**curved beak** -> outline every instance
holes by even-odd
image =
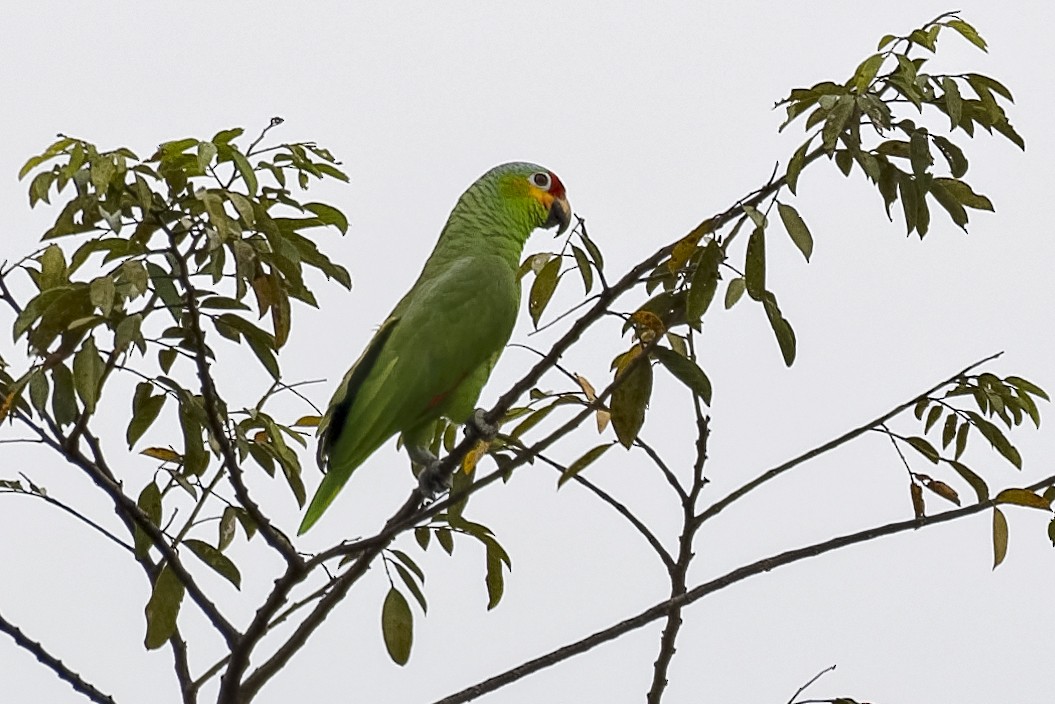
[[[548,217],[544,225],[546,229],[557,226],[556,237],[564,233],[570,225],[572,212],[569,203],[565,197],[554,198],[550,206]]]

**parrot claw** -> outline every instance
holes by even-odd
[[[439,461],[434,459],[434,462],[425,466],[418,477],[419,489],[422,495],[427,499],[432,500],[440,495],[449,491],[451,487],[450,478],[442,475],[439,471]]]
[[[477,408],[471,416],[468,422],[476,431],[479,435],[481,439],[489,442],[497,436],[499,429],[499,425],[488,422],[485,417],[487,412],[481,408]]]
[[[423,468],[418,476],[419,489],[424,497],[431,500],[450,489],[450,480],[443,477],[439,470],[440,460],[426,448],[412,445],[407,445],[407,451],[412,461]]]

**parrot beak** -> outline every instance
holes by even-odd
[[[571,221],[571,209],[567,199],[563,197],[555,198],[550,207],[549,214],[544,226],[547,229],[558,225],[558,227],[555,237],[559,236],[565,232],[569,226]]]

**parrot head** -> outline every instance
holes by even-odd
[[[569,226],[571,219],[571,210],[563,184],[557,175],[545,168],[532,163],[516,162],[495,167],[483,178],[494,177],[497,181],[498,191],[509,206],[526,214],[529,222],[536,228],[548,229],[556,226],[558,235],[563,233]]]

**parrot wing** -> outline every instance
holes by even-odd
[[[399,432],[412,432],[450,411],[475,403],[495,357],[501,351],[512,330],[520,297],[513,270],[498,257],[478,256],[457,260],[439,275],[425,281],[419,280],[378,331],[339,387],[320,426],[319,460],[329,468],[303,519],[299,533],[303,533],[317,521],[358,466],[387,439]],[[466,382],[474,388],[462,388]]]

